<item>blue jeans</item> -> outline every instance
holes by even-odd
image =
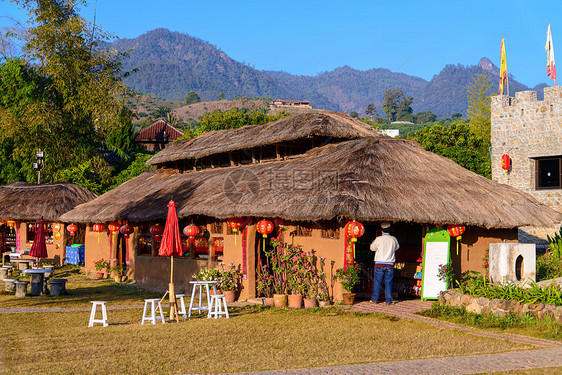
[[[374,272],[373,288],[373,292],[371,296],[371,301],[378,302],[381,290],[381,285],[384,278],[385,284],[385,302],[388,304],[392,303],[393,299],[392,294],[392,285],[394,273],[394,267],[375,267]]]

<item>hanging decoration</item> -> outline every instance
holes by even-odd
[[[248,229],[249,228],[245,227],[242,231],[242,276],[243,280],[247,280],[247,235]]]
[[[108,229],[110,233],[110,260],[113,259],[113,255],[112,257],[113,251],[113,237],[118,233],[120,228],[120,224],[117,222],[110,222],[108,225]]]
[[[70,234],[71,236],[75,236],[75,235],[78,230],[78,226],[74,224],[69,224],[66,228]]]
[[[344,239],[345,243],[344,260],[344,267],[349,264],[353,264],[355,257],[355,248],[354,244],[357,242],[357,238],[362,236],[366,232],[363,224],[354,220],[347,223],[344,228],[345,237]]]
[[[501,166],[502,168],[505,172],[507,174],[511,167],[511,160],[509,156],[510,155],[504,154],[501,159]]]
[[[134,228],[128,224],[127,224],[120,226],[119,232],[123,235],[125,239],[126,255],[126,264],[128,264],[129,260],[129,235],[133,233],[134,233]]]
[[[457,242],[457,256],[459,253],[460,242],[462,238],[462,234],[464,234],[466,227],[463,225],[447,225],[447,231],[451,237],[455,237]]]
[[[16,223],[16,222],[12,220],[8,220],[7,223],[8,227],[13,229],[15,227]]]
[[[242,218],[236,217],[235,218],[231,218],[227,220],[227,226],[232,229],[233,232],[235,236],[235,244],[236,246],[237,233],[240,228],[244,225],[244,221]]]
[[[105,225],[100,223],[97,223],[93,225],[92,228],[97,234],[98,232],[98,243],[100,243],[100,235],[104,230],[105,232]]]
[[[199,235],[200,231],[199,227],[193,224],[191,224],[183,228],[183,234],[188,237],[188,243],[194,243],[195,241],[195,237]]]
[[[156,225],[151,226],[149,230],[152,235],[155,236],[160,236],[162,235],[164,231],[164,227],[163,226],[159,224],[154,224]]]
[[[265,253],[265,241],[267,237],[274,229],[274,225],[271,221],[265,220],[261,220],[257,223],[256,228],[256,229],[263,237],[263,249]]]

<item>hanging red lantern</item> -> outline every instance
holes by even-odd
[[[507,172],[510,169],[511,165],[511,160],[509,156],[510,155],[505,154],[503,155],[502,156],[502,169]]]
[[[233,232],[235,236],[235,244],[236,246],[238,228],[239,229],[245,224],[245,220],[241,219],[243,218],[236,217],[235,218],[231,218],[227,220],[227,226],[232,229]]]
[[[265,253],[265,240],[270,233],[274,230],[274,225],[271,221],[265,220],[260,220],[256,225],[256,230],[263,235],[263,247]]]
[[[270,221],[266,220],[262,220],[257,223],[256,230],[263,235],[263,238],[267,238],[267,237],[274,229],[274,224]]]
[[[69,224],[66,228],[70,233],[73,237],[78,230],[78,226],[74,224]]]
[[[184,227],[183,232],[188,238],[188,242],[190,243],[194,243],[195,241],[195,237],[199,235],[200,231],[199,227],[193,224],[187,225],[189,226]]]
[[[447,225],[447,230],[449,234],[451,237],[455,237],[457,242],[457,255],[459,254],[459,250],[460,242],[462,238],[462,234],[464,234],[466,227],[463,225]]]
[[[119,230],[122,235],[127,239],[129,236],[129,235],[133,233],[134,231],[133,227],[128,224],[124,224],[126,225],[122,225]]]
[[[162,240],[162,236],[160,235],[155,235],[154,237],[154,241],[159,242]]]
[[[365,232],[365,228],[363,224],[354,220],[352,221],[347,223],[344,230],[346,235],[351,238],[352,243],[353,242],[357,242],[357,238],[362,236]]]
[[[104,231],[105,231],[105,225],[100,223],[97,223],[92,226],[92,228],[93,230],[98,233],[98,244],[100,241],[100,233]]]
[[[152,235],[155,236],[160,236],[162,235],[164,231],[164,227],[163,226],[159,224],[154,224],[156,225],[151,226],[149,230]]]
[[[118,222],[110,222],[108,225],[108,229],[112,235],[113,234],[119,232],[120,226]]]

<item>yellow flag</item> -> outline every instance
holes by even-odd
[[[507,63],[506,58],[505,45],[504,38],[502,38],[501,47],[501,53],[500,74],[499,89],[498,91],[500,95],[503,95],[504,87],[504,85],[507,85],[508,76],[507,69]]]

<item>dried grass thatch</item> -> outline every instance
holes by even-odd
[[[73,209],[77,205],[87,202],[97,197],[97,195],[84,188],[71,183],[53,183],[36,185],[23,182],[17,182],[0,187],[0,218],[5,219],[12,220],[33,221],[42,218],[46,221],[59,221],[62,214]]]
[[[147,161],[148,166],[188,159],[196,159],[215,154],[244,149],[249,149],[267,145],[314,137],[327,137],[346,140],[369,136],[380,136],[370,126],[343,113],[327,112],[323,113],[307,113],[300,115],[287,117],[264,125],[252,125],[236,129],[208,132],[198,137],[174,142]]]
[[[448,159],[426,151],[413,141],[383,137],[365,137],[316,148],[295,159],[242,166],[178,173],[169,169],[151,170],[90,202],[81,205],[62,216],[67,221],[87,222],[96,221],[105,222],[123,217],[137,223],[165,219],[168,200],[174,199],[178,205],[178,215],[181,219],[195,214],[224,219],[235,216],[246,216],[260,218],[281,218],[298,221],[328,220],[340,217],[365,221],[387,221],[441,224],[465,224],[488,228],[512,228],[526,225],[549,226],[560,222],[561,214],[540,203],[530,196],[511,187],[494,182],[461,167]]]

